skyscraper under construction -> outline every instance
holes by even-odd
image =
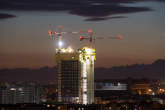
[[[60,24],[57,28],[58,30],[58,32],[52,32],[50,29],[48,32],[51,38],[52,37],[54,39],[58,38],[58,45],[59,47],[56,51],[56,60],[58,76],[58,101],[60,102],[73,103],[87,104],[91,104],[94,103],[94,62],[96,59],[96,53],[94,48],[93,47],[93,41],[95,41],[96,37],[93,37],[94,32],[90,29],[88,29],[87,33],[88,34],[84,36],[80,36],[80,41],[84,40],[88,40],[89,42],[89,47],[85,47],[81,48],[76,51],[75,51],[71,48],[62,48],[62,35],[65,34],[80,34],[83,32],[63,32],[61,31],[62,27]],[[114,39],[122,39],[122,35],[118,35],[117,37],[109,37],[107,38]],[[104,39],[104,37],[97,37],[97,39]]]
[[[95,50],[94,48],[84,47],[80,49],[79,49],[76,51],[75,52],[72,48],[68,48],[66,49],[60,48],[56,50],[56,58],[58,77],[58,100],[59,102],[74,103],[86,104],[90,104],[94,102],[94,60],[96,59],[95,54],[96,56]]]

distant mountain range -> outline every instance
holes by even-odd
[[[96,73],[95,75],[96,79],[108,79],[119,78],[117,79],[124,78],[129,78],[127,77],[136,78],[141,78],[158,79],[164,79],[165,81],[165,61],[164,59],[160,59],[158,60],[157,60],[151,64],[136,64],[125,66],[121,66],[109,68],[97,68],[95,69]]]
[[[100,79],[121,79],[130,77],[133,78],[143,78],[156,79],[160,79],[165,80],[165,61],[164,59],[161,59],[157,60],[151,64],[135,64],[127,66],[121,66],[109,68],[102,68],[104,67],[95,68],[95,79],[99,80]],[[57,76],[56,69],[56,67],[42,67],[44,68],[36,69],[21,68],[13,69],[1,69],[0,72],[0,81],[37,81],[42,82],[56,80]]]

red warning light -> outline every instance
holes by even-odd
[[[118,39],[122,39],[124,37],[120,34],[118,34],[117,37]]]
[[[50,29],[48,32],[51,37],[53,34],[53,33]]]
[[[90,29],[88,29],[88,33],[92,33],[94,32]]]
[[[80,41],[81,41],[85,38],[83,36],[80,36]]]

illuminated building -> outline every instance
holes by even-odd
[[[25,84],[21,83],[23,84],[11,84],[5,85],[2,87],[0,87],[0,104],[10,104],[25,103],[34,103],[38,104],[41,103],[41,98],[42,94],[43,90],[42,92],[42,87],[38,86],[40,85],[32,84]]]
[[[153,91],[152,93],[151,85],[148,83],[138,83],[131,85],[131,90],[133,94],[144,95],[144,94],[148,95],[152,95]]]
[[[90,104],[94,102],[94,67],[95,53],[95,49],[86,47],[85,47],[81,49],[78,49],[78,51],[75,51],[70,48],[64,49],[61,48],[56,50],[56,58],[58,77],[58,100],[59,102],[74,103],[86,104]]]

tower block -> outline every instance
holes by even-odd
[[[56,52],[56,59],[58,78],[58,101],[60,102],[71,103],[90,104],[94,103],[94,62],[96,59],[96,55],[95,50],[94,48],[84,47],[80,49],[79,49],[76,51],[70,48],[64,49],[57,49]]]

